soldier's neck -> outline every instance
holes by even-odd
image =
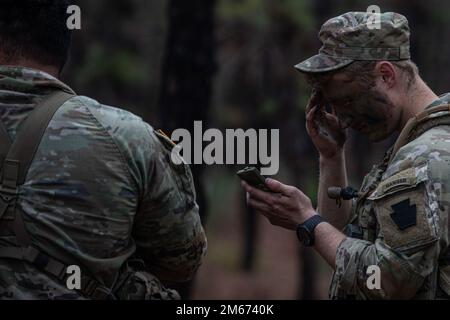
[[[42,71],[56,78],[59,78],[60,72],[58,68],[53,66],[43,65],[34,61],[29,60],[25,59],[14,60],[14,61],[2,59],[1,54],[0,57],[0,65],[24,67]]]
[[[404,103],[402,103],[402,108],[403,112],[400,121],[400,130],[402,130],[410,118],[411,118],[420,113],[427,107],[432,103],[439,98],[427,85],[419,76],[415,82],[406,95]]]

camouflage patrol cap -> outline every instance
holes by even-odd
[[[365,12],[349,12],[339,16],[328,20],[322,27],[319,33],[319,38],[323,45],[318,54],[296,65],[295,68],[302,72],[309,73],[325,72],[335,70],[344,67],[357,60],[387,60],[394,61],[410,59],[410,32],[407,19],[402,15],[391,12],[378,14],[380,21],[379,28],[373,28],[374,14]]]

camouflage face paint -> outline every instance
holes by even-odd
[[[395,127],[394,106],[387,95],[381,91],[375,88],[368,88],[364,87],[357,82],[350,79],[345,74],[336,74],[329,82],[324,85],[323,90],[326,101],[332,105],[337,115],[341,122],[341,126],[344,128],[350,127],[359,132],[368,136],[370,141],[375,142],[385,139],[393,132]]]
[[[367,92],[362,94],[357,97],[350,107],[354,116],[354,120],[350,127],[368,136],[369,140],[373,142],[377,142],[385,139],[390,136],[393,131],[393,115],[394,105],[386,94],[375,89],[372,89]]]

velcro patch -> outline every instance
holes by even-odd
[[[411,168],[401,171],[385,180],[380,183],[375,191],[369,199],[373,198],[377,198],[383,196],[396,190],[397,189],[403,189],[409,187],[415,187],[418,181],[415,168]]]
[[[404,230],[417,224],[417,209],[415,204],[410,205],[410,200],[406,199],[396,204],[391,206],[393,212],[390,216],[400,230]]]
[[[386,244],[395,249],[407,249],[430,243],[436,240],[435,236],[427,218],[426,206],[427,198],[424,184],[420,184],[416,187],[399,190],[396,193],[387,195],[374,201],[375,212]]]

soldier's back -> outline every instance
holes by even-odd
[[[75,261],[82,271],[87,271],[105,283],[113,283],[118,269],[135,250],[135,244],[131,236],[133,224],[140,200],[146,191],[149,153],[158,152],[160,147],[150,125],[127,111],[102,105],[87,97],[75,96],[61,106],[54,116],[44,134],[30,167],[24,184],[20,186],[16,205],[21,209],[27,230],[32,236],[32,244],[56,259]],[[1,119],[13,141],[27,117],[41,100],[56,88],[64,88],[63,84],[47,75],[34,70],[19,68],[2,68],[3,81],[0,85],[0,105]],[[64,283],[29,264],[19,260],[1,259],[0,268],[0,298],[23,299],[76,299],[82,297],[75,291],[68,289]],[[16,245],[15,237],[8,233],[0,235],[0,246]],[[15,218],[4,214],[2,221]]]

